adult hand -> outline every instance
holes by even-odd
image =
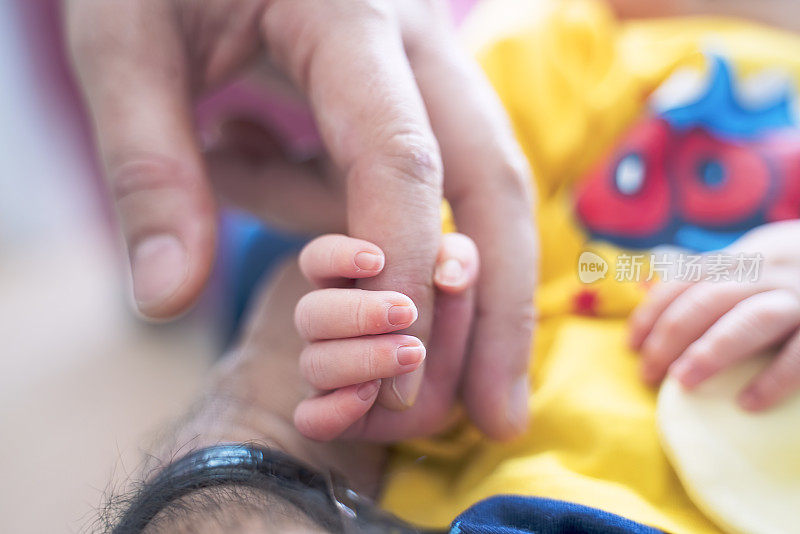
[[[432,273],[439,242],[439,205],[444,174],[444,194],[451,202],[459,229],[474,238],[483,260],[483,274],[479,284],[473,344],[464,373],[463,397],[471,418],[492,437],[507,438],[521,431],[527,420],[527,369],[532,321],[531,297],[535,278],[535,240],[531,219],[527,170],[498,102],[477,68],[460,53],[447,19],[445,4],[431,0],[392,2],[385,0],[204,0],[71,0],[65,3],[71,52],[94,121],[98,143],[131,258],[136,302],[143,315],[167,318],[187,308],[199,294],[209,275],[215,247],[215,201],[192,125],[192,98],[240,73],[262,50],[306,94],[331,161],[347,180],[348,234],[374,242],[386,252],[388,269],[366,285],[370,288],[399,290],[413,298],[421,315],[411,333],[426,340],[432,320]],[[268,176],[260,166],[244,177],[249,204],[276,205],[278,199],[297,199],[299,186],[287,172]]]

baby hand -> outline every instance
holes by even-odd
[[[381,249],[371,243],[341,235],[325,235],[309,243],[300,254],[300,267],[305,276],[319,288],[303,297],[296,306],[295,321],[301,336],[309,342],[300,356],[301,374],[321,393],[301,402],[295,410],[295,425],[304,436],[318,440],[329,440],[340,436],[387,441],[430,434],[439,430],[450,421],[473,312],[472,287],[477,279],[478,267],[477,249],[469,238],[461,234],[446,234],[443,238],[433,278],[437,291],[434,326],[429,344],[430,356],[416,402],[407,402],[414,407],[400,412],[388,410],[375,403],[382,380],[393,380],[392,387],[401,396],[403,377],[422,368],[426,358],[426,348],[417,337],[396,333],[412,325],[417,318],[417,310],[412,300],[400,292],[354,289],[354,279],[378,276],[384,267],[385,257]]]
[[[646,382],[659,383],[669,371],[685,388],[692,389],[721,370],[739,361],[762,353],[768,348],[779,347],[775,360],[741,392],[738,401],[743,408],[754,411],[769,408],[800,389],[800,253],[791,250],[800,238],[800,222],[768,224],[747,234],[725,252],[762,253],[764,260],[756,281],[695,282],[673,281],[659,284],[631,316],[631,345],[636,350],[640,350],[643,358],[642,374]]]

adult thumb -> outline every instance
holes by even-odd
[[[182,312],[192,304],[206,283],[213,261],[216,231],[215,202],[205,172],[192,125],[188,69],[184,50],[176,25],[164,3],[124,1],[116,2],[81,1],[67,4],[67,22],[70,50],[93,122],[99,150],[130,258],[136,304],[142,314],[152,318],[167,318]]]

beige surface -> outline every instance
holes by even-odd
[[[800,395],[795,395],[780,406],[758,415],[743,411],[735,402],[738,392],[772,359],[768,356],[746,361],[717,375],[693,392],[687,392],[672,378],[667,379],[659,393],[658,420],[664,446],[684,485],[696,504],[726,531],[759,534],[788,534],[800,532],[800,416]]]
[[[104,240],[85,231],[59,238],[62,245],[41,243],[26,250],[5,250],[0,258],[0,443],[0,532],[19,534],[82,531],[92,519],[111,478],[119,481],[135,470],[140,457],[139,445],[146,443],[153,430],[184,409],[195,390],[216,346],[197,312],[173,326],[143,325],[126,307],[126,292],[113,257]]]
[[[184,408],[196,387],[216,344],[209,342],[211,328],[198,313],[167,327],[144,326],[128,311],[118,255],[108,237],[109,222],[103,213],[87,133],[77,111],[79,105],[56,70],[57,54],[30,28],[31,17],[22,15],[21,6],[31,6],[37,2],[0,0],[0,534],[53,534],[80,531],[93,514],[113,473],[120,479],[135,469],[139,456],[137,447],[151,430]],[[53,2],[41,2],[41,10]],[[24,12],[34,14],[35,6]]]

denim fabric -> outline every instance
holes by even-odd
[[[291,254],[298,252],[307,241],[308,237],[286,233],[266,226],[253,217],[234,210],[226,210],[222,216],[220,244],[222,262],[219,266],[223,280],[223,296],[227,319],[223,335],[224,345],[228,346],[237,336],[246,311],[262,280],[285,258]]]
[[[526,533],[549,534],[660,534],[661,531],[604,511],[572,503],[536,497],[508,496],[496,496],[475,504],[456,518],[451,527],[450,534],[521,534]]]

